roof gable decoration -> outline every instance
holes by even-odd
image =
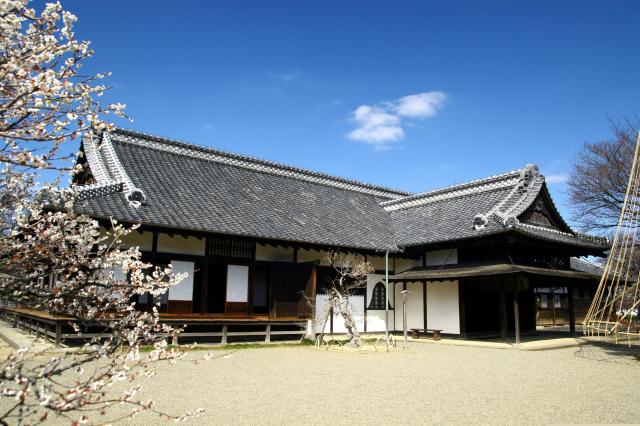
[[[127,200],[132,207],[136,208],[140,207],[146,198],[145,193],[134,185],[121,163],[112,145],[109,133],[105,132],[101,136],[102,141],[99,142],[94,135],[89,135],[83,139],[83,145],[88,164],[96,183],[90,185],[80,186],[78,192],[78,200],[97,197],[119,192],[124,192]]]
[[[478,213],[473,220],[473,226],[475,230],[481,230],[485,228],[491,219],[495,219],[505,227],[513,227],[519,224],[518,216],[531,204],[539,192],[544,182],[544,177],[541,175],[537,166],[532,164],[529,164],[519,171],[519,175],[516,183],[513,188],[505,198],[488,212],[484,213]]]

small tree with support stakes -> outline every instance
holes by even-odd
[[[362,339],[358,330],[349,300],[359,289],[363,289],[366,285],[367,281],[367,275],[372,274],[374,270],[370,263],[358,256],[351,253],[345,254],[334,252],[328,252],[327,260],[336,272],[335,277],[331,279],[326,288],[328,299],[323,310],[322,326],[320,334],[317,339],[317,345],[322,344],[324,337],[324,331],[330,315],[337,313],[343,318],[347,334],[347,339],[345,344],[358,348],[362,348]]]

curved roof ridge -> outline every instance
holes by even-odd
[[[221,150],[192,143],[127,129],[117,128],[110,133],[117,135],[122,135],[148,141],[145,146],[155,149],[162,149],[162,147],[153,145],[155,143],[173,147],[172,151],[178,154],[187,155],[197,158],[222,162],[226,159],[228,164],[256,169],[266,172],[270,172],[296,178],[300,178],[352,190],[369,193],[389,198],[397,198],[411,195],[411,192],[368,183],[352,179],[332,175],[286,164]]]
[[[509,186],[516,184],[520,175],[522,169],[512,170],[512,171],[470,181],[416,194],[401,198],[382,202],[381,205],[389,210],[397,210],[416,206],[448,198],[452,198]]]

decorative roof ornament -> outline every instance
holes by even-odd
[[[474,217],[473,221],[473,225],[474,229],[478,231],[484,229],[488,224],[488,219],[485,215],[481,214],[478,214]]]
[[[116,192],[124,192],[129,205],[134,208],[139,208],[146,199],[145,193],[134,185],[121,163],[113,147],[109,132],[102,132],[101,141],[98,141],[91,135],[84,139],[83,143],[88,163],[96,180],[96,184],[79,188],[78,198],[82,200],[99,196],[103,196]]]
[[[529,188],[533,182],[535,182],[536,178],[540,176],[539,168],[536,165],[529,163],[520,171],[520,176],[518,186],[518,190],[522,193],[526,192]]]
[[[129,203],[132,207],[137,208],[141,206],[142,204],[146,199],[146,197],[143,191],[137,188],[132,189],[126,193],[126,197]]]
[[[508,216],[504,222],[504,226],[508,228],[512,228],[517,226],[520,222],[517,218],[513,216]]]

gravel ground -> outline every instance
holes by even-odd
[[[142,396],[156,400],[158,407],[175,414],[202,407],[206,410],[204,417],[189,422],[196,424],[371,424],[408,423],[483,424],[607,423],[633,423],[638,421],[638,384],[640,380],[640,362],[622,347],[605,347],[591,346],[543,351],[525,351],[412,343],[406,353],[400,349],[391,353],[357,353],[329,352],[308,347],[286,347],[215,351],[229,356],[198,364],[186,363],[161,368],[158,375],[144,382]],[[150,414],[144,414],[127,424],[171,424]],[[189,357],[203,357],[203,352],[192,352]]]

